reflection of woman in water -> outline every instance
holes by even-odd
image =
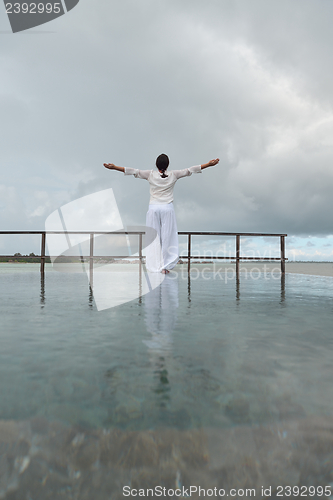
[[[172,367],[173,349],[173,345],[172,334],[177,322],[178,294],[178,274],[163,277],[159,274],[151,274],[151,282],[153,286],[152,290],[144,296],[144,304],[145,322],[147,330],[151,335],[151,339],[141,340],[148,348],[148,352],[153,372],[155,382],[153,388],[155,395],[155,402],[159,408],[165,408],[169,406],[170,400],[170,392],[172,389],[170,378],[170,368]]]
[[[150,201],[146,219],[146,226],[154,229],[157,233],[158,237],[146,248],[146,265],[149,272],[161,272],[165,274],[175,267],[179,259],[178,240],[178,233],[175,215],[173,205],[173,192],[174,186],[178,179],[192,175],[192,173],[200,173],[204,169],[218,164],[219,159],[212,160],[205,164],[200,165],[181,170],[170,171],[167,176],[166,172],[169,165],[169,159],[167,155],[161,154],[156,161],[156,166],[159,171],[147,170],[142,170],[124,167],[120,167],[113,164],[103,164],[107,168],[122,172],[126,175],[133,175],[137,178],[148,180],[150,187]]]
[[[177,319],[178,297],[178,285],[177,274],[174,279],[171,274],[163,279],[160,275],[151,275],[152,290],[144,297],[145,322],[147,330],[152,336],[152,339],[142,341],[152,352],[159,354],[171,351],[172,347],[172,332],[175,327]]]

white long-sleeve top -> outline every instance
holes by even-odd
[[[173,192],[174,186],[178,179],[192,175],[192,173],[202,173],[201,165],[197,165],[186,169],[180,170],[166,171],[167,178],[162,178],[160,173],[155,170],[142,170],[125,167],[124,175],[134,175],[134,177],[148,180],[150,187],[150,200],[149,204],[167,204],[173,202]]]

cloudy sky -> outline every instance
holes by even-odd
[[[123,222],[127,225],[144,224],[149,198],[149,183],[104,169],[103,162],[143,169],[153,169],[156,156],[162,152],[170,156],[170,168],[179,169],[206,162],[218,156],[221,160],[218,166],[179,181],[175,189],[175,205],[179,230],[288,233],[287,246],[289,258],[296,254],[298,259],[333,260],[332,214],[333,210],[333,98],[332,31],[333,3],[325,0],[99,0],[81,0],[73,10],[52,22],[25,32],[12,34],[4,6],[0,4],[0,166],[0,209],[2,230],[44,230],[46,218],[59,207],[82,196],[112,187]],[[37,240],[24,238],[14,241],[3,237],[0,241],[0,253],[38,251]]]

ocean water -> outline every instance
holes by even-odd
[[[53,271],[48,267],[43,280],[36,265],[2,265],[0,269],[1,348],[0,353],[0,437],[7,434],[9,424],[16,439],[25,432],[29,450],[22,453],[1,486],[0,470],[0,498],[6,498],[13,490],[18,497],[29,490],[30,498],[58,498],[58,493],[46,497],[46,486],[31,465],[38,448],[52,476],[51,458],[59,454],[58,444],[49,441],[55,432],[68,448],[62,460],[73,460],[63,465],[69,486],[60,498],[84,498],[93,488],[91,474],[107,475],[116,466],[132,476],[134,469],[141,479],[136,484],[153,484],[152,471],[142,480],[143,469],[158,466],[160,481],[173,486],[195,481],[188,471],[207,471],[202,484],[220,484],[215,472],[227,468],[232,471],[222,484],[241,488],[248,484],[272,486],[278,497],[278,485],[333,486],[333,277],[252,273],[236,279],[231,275],[193,269],[191,279],[182,271],[168,275],[161,285],[145,295],[118,306],[98,311],[86,274]],[[127,475],[120,484],[116,473],[107,490],[103,490],[101,480],[94,498],[110,498],[111,490],[121,497],[121,484],[133,484]],[[85,465],[73,465],[74,455],[82,457],[82,447],[93,441],[99,458]],[[167,455],[171,478],[169,482],[161,472],[161,464]],[[117,450],[117,458],[102,460],[104,448]],[[312,498],[326,496],[316,490]],[[79,497],[75,497],[75,487],[82,489]],[[173,451],[165,451],[172,441]]]

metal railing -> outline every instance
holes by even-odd
[[[285,256],[285,240],[287,234],[250,233],[209,232],[184,232],[182,231],[177,234],[188,236],[188,254],[184,256],[182,254],[181,259],[187,259],[188,273],[190,273],[191,267],[191,261],[194,259],[207,259],[207,256],[203,256],[191,255],[192,236],[235,236],[235,256],[209,256],[209,259],[213,259],[235,260],[236,264],[236,274],[239,275],[239,267],[240,261],[250,260],[255,261],[280,261],[281,267],[281,273],[285,274],[285,261],[288,260]],[[110,234],[135,235],[139,236],[138,246],[139,246],[138,258],[141,264],[144,258],[142,254],[143,246],[143,239],[144,231],[118,231],[114,232],[92,231],[0,231],[0,235],[8,234],[12,235],[19,234],[41,235],[41,255],[32,257],[24,256],[24,259],[30,259],[40,258],[40,271],[44,276],[45,270],[45,262],[48,256],[46,254],[46,234],[81,234],[89,234],[90,242],[89,263],[90,273],[93,273],[94,245],[94,239],[95,235]],[[240,243],[242,237],[276,237],[280,238],[280,257],[251,257],[241,256],[240,251],[241,248]],[[112,256],[112,258],[126,259],[130,256]],[[14,257],[1,255],[0,257]]]

